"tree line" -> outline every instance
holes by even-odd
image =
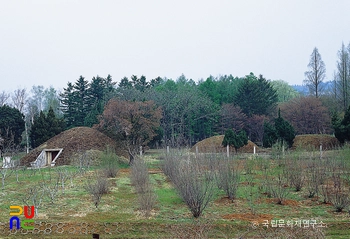
[[[51,87],[46,89],[42,86],[33,86],[30,93],[23,89],[18,89],[11,95],[5,92],[0,93],[0,107],[10,106],[20,112],[28,137],[21,135],[22,143],[29,140],[31,147],[35,147],[63,130],[79,126],[94,127],[126,143],[131,151],[131,147],[147,143],[154,146],[162,144],[175,147],[190,146],[203,139],[214,135],[223,134],[229,129],[237,133],[244,131],[250,140],[264,146],[269,146],[281,136],[281,132],[277,134],[276,122],[287,122],[293,129],[286,127],[295,134],[335,133],[339,135],[344,134],[347,120],[341,120],[349,106],[350,47],[343,44],[338,53],[337,70],[331,85],[328,89],[323,88],[325,77],[325,65],[317,48],[313,49],[305,76],[304,84],[309,88],[309,95],[302,95],[286,82],[279,80],[271,81],[261,75],[257,76],[251,73],[243,77],[236,77],[229,75],[215,77],[211,76],[197,82],[182,75],[175,80],[159,77],[149,80],[144,76],[125,77],[117,84],[110,75],[103,77],[97,76],[88,81],[82,75],[74,82],[68,82],[66,87],[60,92]],[[9,126],[5,124],[1,126],[2,139],[9,130]],[[151,124],[150,118],[155,121]],[[119,111],[118,115],[112,114]],[[140,136],[134,133],[140,132]]]

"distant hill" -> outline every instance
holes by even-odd
[[[334,83],[335,82],[329,81],[325,82],[323,82],[321,83],[321,87],[324,93],[325,92],[331,92],[333,91]],[[308,87],[305,85],[293,85],[292,87],[298,92],[302,95],[308,95],[309,93]]]
[[[304,85],[293,85],[292,87],[299,93],[302,95],[307,95],[308,93],[308,88]]]

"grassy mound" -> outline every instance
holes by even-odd
[[[312,134],[308,135],[297,135],[294,140],[294,142],[292,148],[297,149],[295,148],[310,149],[319,149],[321,144],[322,144],[322,149],[324,150],[328,150],[333,149],[340,146],[340,144],[338,140],[334,136],[321,134]]]
[[[121,156],[125,156],[125,152],[118,150],[118,148],[115,141],[97,130],[87,127],[77,127],[65,131],[55,136],[33,150],[28,154],[21,159],[21,164],[23,165],[30,166],[30,162],[33,162],[41,152],[44,149],[48,149],[63,148],[63,150],[56,162],[56,165],[62,165],[69,164],[74,155],[80,152],[95,150],[103,151],[108,146],[116,150],[117,154]]]
[[[224,138],[224,135],[217,135],[219,136],[214,136],[203,140],[194,145],[191,149],[191,153],[196,151],[196,147],[198,147],[199,154],[200,153],[211,153],[215,152],[217,153],[222,152],[222,153],[226,152],[226,147],[222,147],[222,142]],[[257,145],[252,142],[253,141],[248,140],[248,144],[244,146],[239,149],[238,150],[239,153],[253,153],[254,151],[254,145],[256,148],[256,153],[260,150]],[[230,151],[233,152],[236,150],[232,147],[230,147]]]

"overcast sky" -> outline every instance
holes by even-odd
[[[158,76],[175,79],[182,74],[196,81],[211,75],[215,76],[229,74],[240,77],[252,72],[257,75],[262,74],[268,79],[274,80],[281,79],[291,84],[302,84],[312,50],[317,47],[326,65],[327,79],[331,78],[336,67],[337,53],[343,42],[347,45],[350,41],[350,1],[346,0],[226,0],[197,1],[185,0],[170,1],[166,0],[59,0],[0,0],[0,92],[4,90],[9,92],[20,87],[30,90],[33,85],[52,86],[56,88],[64,88],[68,81],[75,82],[81,74],[88,80],[97,75],[104,77],[110,74],[117,83],[123,76],[144,75],[149,80]]]

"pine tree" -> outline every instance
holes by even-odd
[[[69,82],[68,87],[64,89],[64,93],[60,95],[61,99],[62,110],[64,114],[64,118],[67,124],[67,127],[70,128],[80,126],[88,126],[90,127],[94,124],[98,123],[97,117],[103,112],[104,105],[106,104],[108,100],[112,97],[115,90],[114,85],[116,84],[112,81],[112,77],[109,75],[105,79],[99,76],[93,77],[91,83],[85,80],[82,76],[73,84]]]
[[[340,122],[340,119],[336,116],[338,115],[333,115],[332,119],[332,123],[334,128],[335,133],[335,137],[339,140],[339,142],[343,144],[346,141],[350,140],[350,105],[345,113],[344,117]]]
[[[46,117],[43,111],[41,111],[39,115],[34,118],[34,120],[33,124],[31,128],[30,135],[30,140],[32,148],[35,148],[42,144],[44,142],[48,140],[49,138],[48,133],[49,135],[49,128],[48,124],[46,120]]]
[[[272,147],[273,144],[277,141],[278,137],[278,135],[275,127],[271,124],[267,122],[264,122],[264,128],[263,145],[265,147]]]
[[[257,78],[252,72],[250,75],[246,76],[244,80],[239,84],[237,92],[234,97],[234,101],[242,110],[249,118],[253,115],[266,115],[270,114],[275,107],[277,102],[278,98],[276,91],[268,81],[261,75]]]
[[[242,147],[248,143],[248,139],[245,131],[243,130],[242,130],[236,134],[232,129],[230,129],[226,131],[225,134],[222,144],[223,146],[227,146],[228,145],[234,147],[237,154],[238,149]]]
[[[64,88],[64,91],[61,95],[60,93],[61,99],[61,107],[64,117],[67,127],[70,128],[74,127],[75,123],[75,116],[74,116],[77,110],[77,106],[76,102],[74,98],[74,91],[73,84],[70,82],[68,82],[67,88]]]
[[[86,115],[87,117],[89,106],[89,98],[88,94],[89,82],[85,80],[85,78],[81,76],[80,77],[76,82],[73,87],[74,89],[73,97],[77,105],[77,108],[75,114],[74,126],[84,126],[84,122]]]
[[[38,116],[34,118],[34,122],[31,129],[30,134],[31,145],[33,148],[37,147],[48,140],[61,132],[65,129],[65,124],[63,119],[61,119],[57,118],[51,106],[46,116],[42,110],[39,115],[40,116]]]
[[[11,107],[7,105],[4,105],[0,107],[0,143],[2,143],[2,145],[11,145],[9,144],[19,145],[21,142],[22,137],[21,136],[25,128],[24,116],[18,109],[14,108]],[[0,150],[2,149],[1,147]]]
[[[293,141],[295,137],[295,132],[293,126],[287,121],[282,118],[280,114],[280,110],[279,108],[278,114],[278,118],[275,119],[275,126],[278,137],[278,140],[287,142],[288,146],[291,147],[293,143]]]
[[[278,118],[275,118],[274,122],[274,126],[269,123],[265,122],[264,125],[264,129],[263,146],[266,147],[270,147],[278,141],[282,143],[285,142],[287,143],[289,147],[291,147],[293,143],[293,141],[295,137],[295,133],[294,129],[290,123],[282,118],[280,114],[280,110],[279,108],[278,114]]]

